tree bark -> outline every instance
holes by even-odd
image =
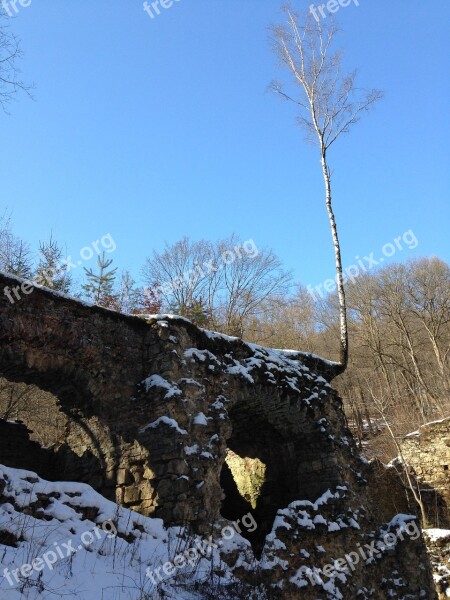
[[[327,163],[326,154],[326,150],[322,148],[321,161],[324,180],[326,193],[326,206],[329,219],[333,242],[335,256],[337,287],[339,302],[340,324],[340,363],[344,371],[348,366],[348,330],[345,293],[344,286],[340,246],[336,222],[332,206],[331,183],[330,172]]]

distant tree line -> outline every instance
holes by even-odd
[[[272,250],[242,243],[234,236],[218,242],[185,238],[151,254],[145,261],[140,274],[142,282],[139,286],[127,270],[119,274],[110,256],[97,255],[97,266],[83,269],[84,281],[75,283],[68,271],[55,269],[65,253],[53,237],[41,243],[35,257],[28,244],[13,235],[9,219],[0,220],[0,269],[21,277],[32,279],[53,290],[85,299],[104,307],[129,314],[151,314],[167,312],[187,317],[198,325],[268,346],[304,350],[339,361],[340,353],[339,340],[340,322],[339,299],[336,293],[319,300],[299,284],[294,285],[291,274],[285,270]],[[415,428],[422,423],[450,413],[450,266],[433,256],[390,265],[360,276],[347,286],[350,356],[348,370],[335,381],[346,404],[347,413],[355,432],[361,440],[370,432],[376,433],[382,416],[388,415],[399,436]]]

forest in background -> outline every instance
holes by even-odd
[[[82,269],[83,279],[73,279],[62,248],[52,237],[34,252],[27,243],[14,235],[9,218],[3,217],[0,223],[0,270],[28,279],[34,283],[127,314],[151,314],[167,312],[187,317],[200,326],[270,347],[303,350],[337,361],[339,354],[339,305],[336,292],[321,297],[295,282],[271,249],[257,247],[253,240],[241,242],[236,236],[217,242],[203,240],[194,242],[187,237],[144,259],[140,275],[142,284],[137,284],[128,270],[119,274],[110,256],[97,247],[96,267]],[[349,323],[350,357],[348,369],[333,382],[344,401],[346,413],[355,436],[363,446],[370,440],[370,453],[388,461],[398,453],[386,428],[388,422],[398,439],[427,422],[445,417],[450,413],[450,267],[436,256],[389,264],[360,275],[346,284]],[[51,444],[62,434],[63,420],[48,425],[46,410],[48,395],[29,386],[12,384],[3,379],[0,383],[0,417],[22,419],[38,431],[41,443]]]

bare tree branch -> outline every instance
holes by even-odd
[[[20,77],[21,72],[18,65],[23,56],[19,38],[12,33],[9,29],[8,17],[0,4],[0,108],[8,115],[7,107],[21,91],[33,99],[32,92],[35,86],[26,84]]]

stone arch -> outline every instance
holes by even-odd
[[[302,499],[314,501],[329,488],[342,483],[331,440],[324,436],[315,420],[315,410],[307,406],[294,407],[284,395],[274,394],[268,399],[267,395],[242,397],[228,412],[233,431],[227,441],[227,455],[219,477],[225,497],[222,503],[221,515],[235,522],[250,511],[258,525],[254,532],[241,532],[251,543],[257,555],[262,551],[266,535],[271,531],[278,510],[284,508],[291,502]]]

